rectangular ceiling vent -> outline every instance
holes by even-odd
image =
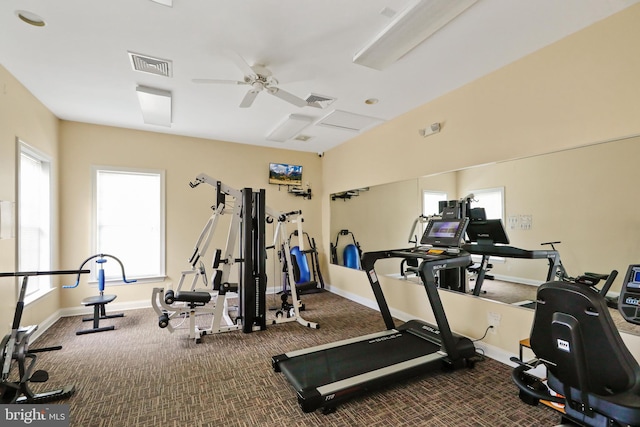
[[[384,121],[377,118],[357,114],[339,110],[335,110],[316,123],[318,125],[336,129],[356,132],[360,132],[366,129],[379,124]]]
[[[305,99],[309,106],[323,109],[327,107],[333,103],[337,98],[321,95],[310,93]]]
[[[128,52],[132,67],[136,71],[148,73],[168,77],[172,77],[172,61],[158,58],[156,58],[131,52]]]

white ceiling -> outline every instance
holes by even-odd
[[[314,137],[308,141],[271,142],[264,137],[290,114],[304,114],[319,120],[334,109],[389,120],[629,6],[640,0],[481,0],[452,23],[382,72],[351,63],[353,55],[391,20],[380,12],[386,7],[398,11],[406,5],[407,0],[173,0],[173,8],[145,0],[1,0],[0,5],[0,63],[60,119],[304,151],[323,152],[354,137],[357,133],[311,125],[302,133]],[[251,108],[238,108],[248,86],[194,84],[193,78],[242,80],[243,74],[229,57],[227,51],[237,52],[251,64],[265,64],[279,81],[281,88],[302,98],[312,93],[338,98],[328,109],[294,106],[262,91]],[[137,84],[171,91],[173,96],[173,123],[171,128],[144,124],[135,91]],[[173,78],[164,77],[132,70],[127,51],[173,61]],[[46,27],[31,27],[16,17],[16,9],[35,13],[46,21]],[[379,98],[377,105],[365,105],[367,98]],[[436,120],[425,116],[425,127]]]

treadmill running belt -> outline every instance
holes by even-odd
[[[441,346],[420,338],[410,333],[395,332],[386,336],[326,349],[287,360],[283,360],[280,364],[280,368],[297,391],[313,388],[349,378],[439,351]]]

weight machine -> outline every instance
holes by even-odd
[[[284,255],[284,239],[281,247],[280,258],[283,262],[283,269],[284,275],[282,292],[287,292],[289,287],[295,286],[298,294],[322,292],[325,287],[319,264],[318,253],[314,238],[310,237],[308,233],[303,231],[302,226],[304,219],[300,211],[300,216],[290,221],[296,224],[296,229],[290,233],[287,241],[293,264],[293,277],[289,271],[287,258]],[[293,237],[297,237],[297,244],[291,244]],[[305,249],[308,245],[309,249]]]
[[[278,220],[274,234],[273,247],[277,247],[277,241],[281,239],[282,249],[282,253],[286,267],[286,275],[290,278],[294,278],[294,270],[290,244],[290,238],[287,238],[287,224],[295,224],[297,227],[298,236],[300,240],[299,247],[302,247],[302,225],[303,219],[301,210],[284,213],[280,213],[267,208],[267,217],[273,220]],[[276,318],[272,324],[285,323],[295,321],[304,326],[314,329],[319,329],[319,324],[305,320],[300,314],[300,308],[303,307],[298,298],[298,290],[295,282],[290,288],[293,303],[288,303],[288,293],[284,291],[281,295],[282,303],[281,309],[276,312]]]
[[[159,327],[175,332],[170,320],[178,317],[189,318],[190,337],[200,342],[202,335],[240,330],[246,333],[266,329],[266,266],[265,241],[266,219],[265,190],[254,191],[250,188],[237,190],[205,174],[199,174],[189,187],[194,188],[204,183],[211,185],[216,189],[216,202],[213,213],[202,230],[189,261],[191,268],[183,272],[176,290],[169,289],[165,293],[163,288],[154,288],[152,296],[152,306],[158,315]],[[214,272],[209,284],[204,260],[220,216],[228,213],[232,215],[224,252],[218,248],[214,254],[212,264]],[[238,315],[233,322],[228,313],[227,296],[236,292],[239,298]],[[212,314],[212,323],[208,329],[200,329],[195,323],[195,317],[200,314]],[[235,264],[239,264],[239,283],[235,284],[229,281],[231,270]],[[196,285],[201,279],[207,288],[203,291],[196,291]],[[239,241],[240,259],[234,256],[237,241]],[[216,301],[212,308],[206,305],[211,302],[212,294]],[[188,291],[183,289],[190,276],[190,285]],[[233,199],[233,206],[229,213],[227,209],[232,205],[228,199]]]
[[[127,280],[123,263],[115,256],[101,253],[90,256],[80,265],[78,271],[81,271],[89,260],[97,258],[96,262],[99,266],[97,277],[99,295],[85,298],[81,302],[86,307],[93,307],[93,316],[83,318],[82,321],[92,321],[94,327],[77,331],[75,335],[79,335],[107,331],[116,329],[114,325],[100,327],[99,320],[124,317],[124,313],[110,314],[106,314],[106,304],[113,302],[117,296],[104,294],[106,280],[105,276],[104,265],[109,257],[114,260],[119,264],[121,271],[122,279],[124,283],[133,283],[137,280]],[[62,288],[77,288],[80,282],[80,274],[78,272],[75,284],[62,286]]]

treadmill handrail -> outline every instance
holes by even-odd
[[[406,258],[410,251],[417,259],[423,259],[419,267],[420,276],[422,280],[442,338],[442,344],[445,351],[453,361],[459,359],[459,353],[439,295],[435,279],[435,271],[459,267],[466,267],[471,264],[471,256],[468,252],[464,251],[454,255],[444,254],[439,258],[424,259],[427,253],[415,252],[415,248],[387,250],[364,253],[361,260],[362,268],[366,273],[387,329],[391,330],[396,327],[374,267],[376,262],[381,259],[396,258]]]
[[[548,259],[549,266],[546,278],[547,282],[553,280],[560,264],[560,256],[558,251],[554,250],[528,250],[511,246],[503,245],[469,244],[463,244],[462,249],[473,255],[481,255],[482,257],[480,272],[477,277],[473,292],[474,295],[479,297],[484,279],[485,270],[490,256],[495,256],[507,258],[532,259]]]

